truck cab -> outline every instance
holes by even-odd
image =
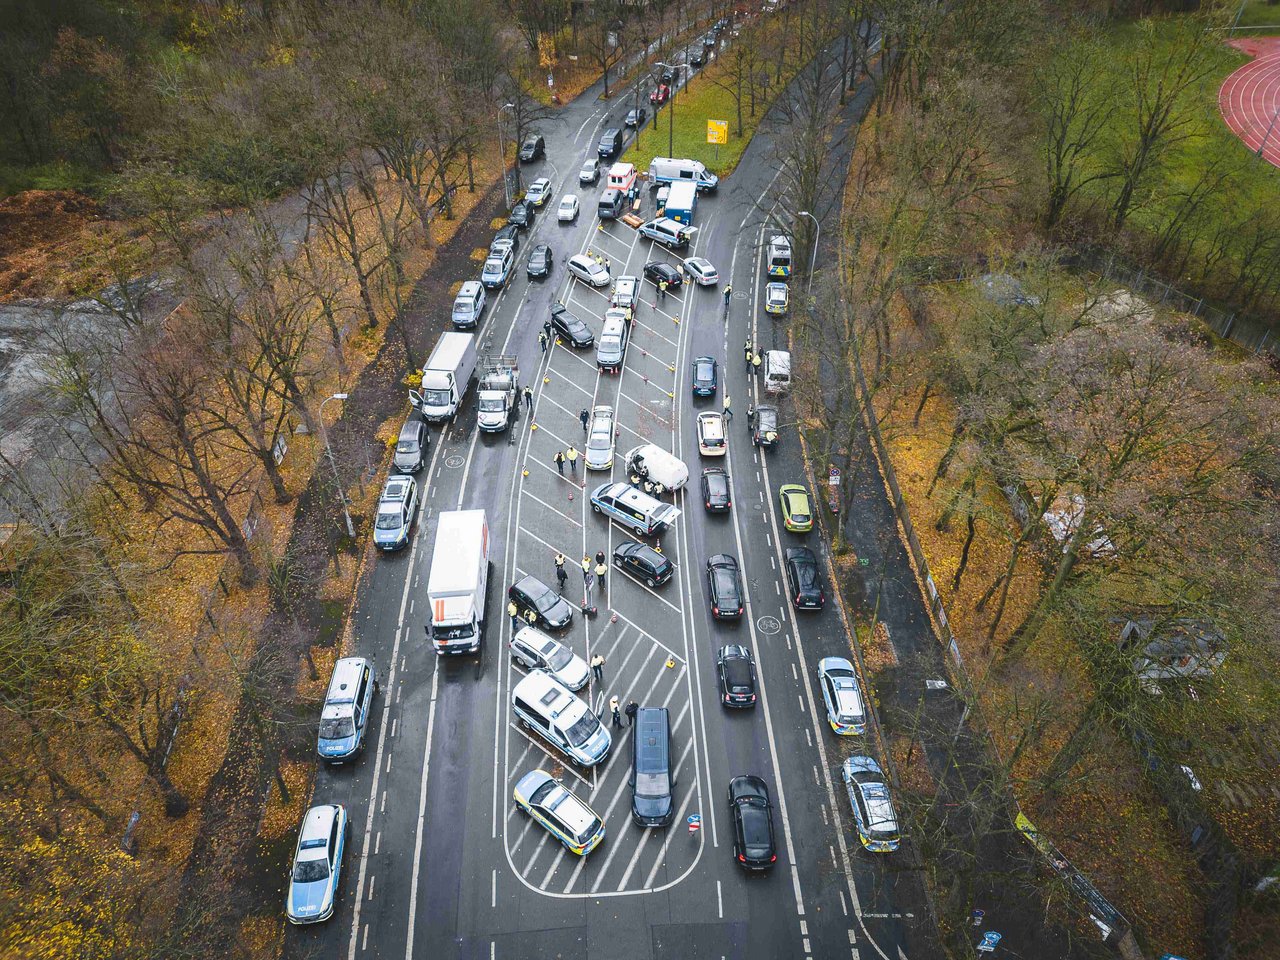
[[[516,356],[484,356],[480,362],[480,379],[478,387],[478,409],[477,420],[480,430],[487,432],[499,432],[506,429],[514,418],[519,402],[519,372]]]

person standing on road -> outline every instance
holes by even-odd
[[[759,351],[753,352],[752,361],[752,370],[757,375],[759,374],[763,359],[762,355]]]
[[[523,389],[523,396],[527,410],[531,413],[533,406],[533,392],[530,386],[526,385]]]
[[[723,417],[726,423],[730,423],[732,419],[731,400],[730,396],[726,393],[723,403]]]
[[[553,335],[553,328],[550,320],[545,320],[543,326],[543,330],[550,342]]]
[[[732,294],[732,287],[731,283],[727,283],[723,292],[723,300],[725,307],[728,307]]]
[[[595,574],[600,588],[603,594],[605,587],[605,576],[608,571],[608,567],[605,561],[603,551],[597,553],[596,557]]]
[[[563,467],[565,460],[565,456],[563,452],[557,451],[553,458],[560,476],[563,476]]]
[[[539,331],[538,339],[542,353],[546,354],[549,338],[545,331]]]
[[[520,628],[520,621],[518,608],[514,601],[509,601],[507,609],[508,614],[511,619],[511,623],[512,633],[515,634]]]
[[[658,282],[658,288],[659,300],[665,302],[665,298],[668,286],[667,280],[663,279]]]
[[[748,340],[744,348],[744,356],[745,370],[749,375],[752,371],[752,363],[754,355],[751,342]]]
[[[567,580],[567,573],[565,569],[566,558],[563,554],[557,553],[554,558],[555,571],[559,587],[559,591],[563,593],[564,587]]]
[[[596,681],[603,682],[603,667],[606,661],[605,657],[597,653],[591,659],[590,664],[593,675]]]
[[[625,714],[628,721],[628,726],[633,726],[638,712],[639,707],[637,702],[631,699],[628,703],[625,709]]]
[[[572,444],[565,453],[565,459],[569,462],[572,474],[576,479],[576,465],[580,454]]]
[[[747,410],[747,420],[749,429],[753,429],[755,421],[755,409],[753,404],[750,401]]]
[[[623,726],[619,709],[619,698],[615,695],[609,700],[609,706],[612,716],[612,726],[621,728]]]
[[[579,418],[585,435],[588,431],[588,426],[590,418],[590,413],[586,408],[580,411]]]

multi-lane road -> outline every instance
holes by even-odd
[[[536,338],[553,302],[562,301],[598,333],[609,295],[569,279],[563,261],[586,250],[607,258],[613,275],[640,275],[646,261],[676,259],[622,223],[593,217],[600,187],[578,187],[577,172],[606,126],[618,126],[627,104],[600,105],[584,97],[544,125],[548,156],[523,172],[552,179],[554,194],[521,244],[516,275],[487,310],[479,334],[482,352],[516,354],[535,395],[534,410],[516,421],[514,438],[477,431],[474,392],[456,419],[434,435],[422,515],[408,550],[376,561],[363,580],[354,616],[355,653],[373,658],[383,681],[369,748],[355,764],[319,772],[314,799],[345,804],[353,822],[339,907],[327,924],[287,931],[290,956],[430,958],[930,958],[935,956],[914,873],[861,851],[839,775],[840,760],[870,746],[830,732],[814,677],[820,657],[848,654],[848,634],[837,605],[800,617],[786,598],[781,552],[801,542],[824,554],[818,534],[786,534],[777,511],[777,486],[804,480],[791,406],[783,400],[780,447],[765,453],[751,445],[745,413],[761,387],[743,365],[743,342],[786,348],[786,324],[763,313],[763,260],[774,175],[764,137],[753,142],[735,173],[700,201],[690,255],[706,256],[720,269],[721,286],[673,291],[661,302],[646,281],[621,373],[599,374],[593,354],[556,342],[543,354]],[[555,584],[552,556],[561,551],[573,562],[632,537],[590,510],[589,490],[606,479],[626,480],[621,453],[644,441],[668,448],[690,465],[691,484],[672,498],[684,512],[660,545],[678,569],[672,581],[654,590],[611,569],[606,590],[592,593],[598,616],[577,615],[563,638],[580,656],[605,655],[604,681],[582,691],[601,712],[610,696],[669,709],[677,776],[675,825],[642,830],[630,820],[629,731],[617,729],[608,761],[587,771],[567,763],[514,724],[509,697],[522,672],[507,656],[506,586],[527,573]],[[480,656],[438,660],[425,640],[426,584],[439,511],[485,508],[493,538],[488,631]],[[552,771],[603,815],[608,839],[586,858],[574,857],[512,806],[512,786],[523,773],[538,767]],[[726,791],[731,776],[759,774],[773,795],[779,861],[769,875],[747,876],[733,859]],[[613,471],[557,471],[551,457],[570,444],[585,448],[579,412],[600,403],[615,407],[620,431]],[[725,711],[716,696],[714,656],[728,642],[748,645],[758,661],[761,699],[755,710]],[[742,564],[747,611],[736,626],[712,621],[706,595],[705,558],[730,553]],[[726,390],[734,400],[726,458],[700,459],[693,427],[697,412],[721,407]],[[728,515],[707,515],[698,495],[698,475],[706,465],[725,467],[732,477],[733,508]],[[689,361],[702,354],[720,360],[720,389],[714,400],[694,400],[689,391]],[[553,246],[557,266],[549,280],[529,282],[522,271],[525,253],[537,241]],[[583,213],[575,225],[557,223],[554,209],[565,192],[581,196]],[[581,577],[572,576],[565,597],[580,602]],[[729,279],[735,291],[726,316],[721,291]],[[703,828],[690,834],[686,818],[697,813]]]

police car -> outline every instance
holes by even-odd
[[[598,846],[605,838],[605,828],[602,819],[583,801],[565,787],[563,783],[539,768],[525,774],[517,783],[513,792],[515,805],[545,828],[572,853],[585,856]]]

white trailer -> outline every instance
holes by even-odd
[[[477,420],[480,430],[487,432],[498,432],[507,428],[514,419],[520,400],[519,370],[516,356],[487,355],[480,358],[480,376],[478,388],[478,409]]]
[[[427,421],[438,422],[450,419],[456,414],[475,373],[477,357],[476,338],[473,334],[446,331],[441,336],[423,369],[421,391],[409,390],[410,402]]]
[[[485,624],[490,542],[485,510],[445,511],[438,516],[436,535],[429,575],[428,594],[431,617],[428,632],[436,653],[440,655],[479,652]]]

